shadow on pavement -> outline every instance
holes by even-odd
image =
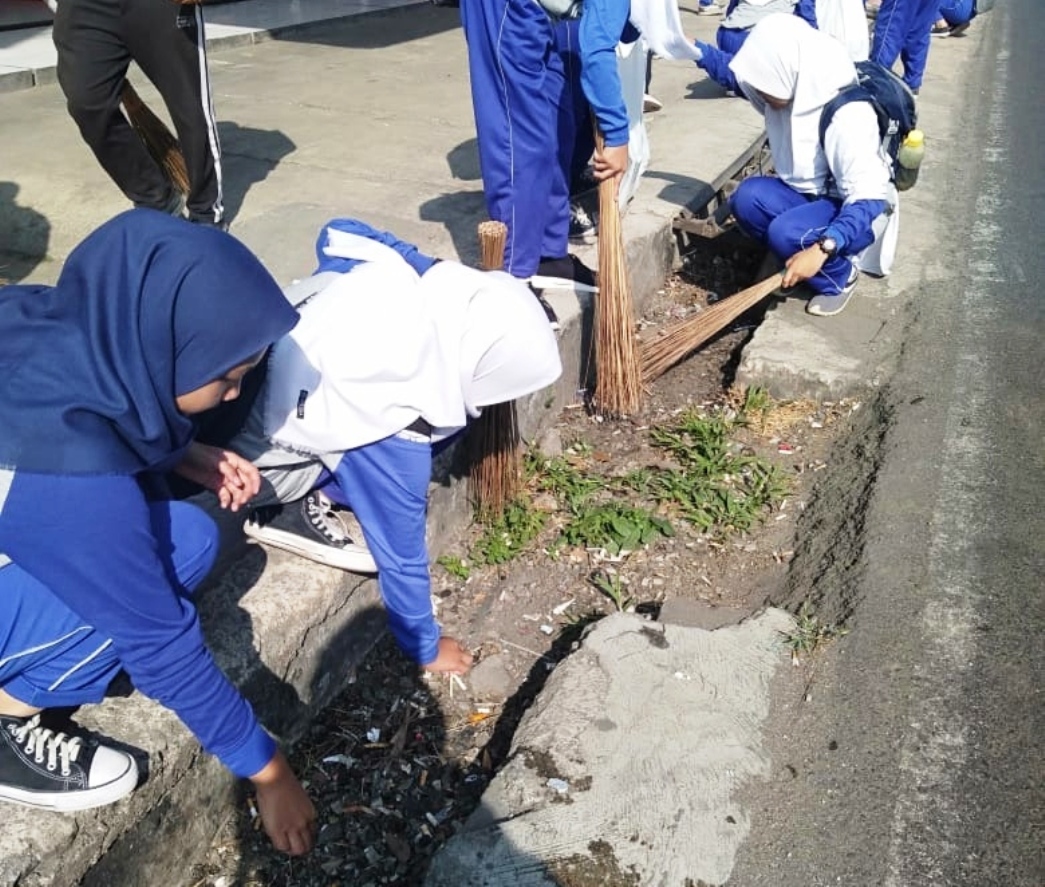
[[[429,37],[460,27],[460,15],[456,8],[437,7],[430,3],[425,3],[362,14],[343,19],[308,23],[282,29],[272,35],[274,40],[358,49],[379,49]],[[424,72],[419,69],[418,76],[423,78]]]
[[[218,121],[218,131],[222,148],[223,170],[223,190],[226,221],[231,221],[241,208],[246,195],[252,186],[265,180],[284,158],[295,150],[296,144],[281,131],[243,127],[232,121]]]
[[[0,181],[0,229],[4,232],[0,248],[0,284],[19,282],[26,279],[46,257],[50,239],[51,225],[45,216],[30,207],[18,205],[17,198],[20,188],[15,182]]]

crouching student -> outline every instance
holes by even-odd
[[[807,306],[807,312],[825,317],[843,310],[856,284],[861,270],[884,276],[889,270],[898,232],[898,196],[891,180],[891,164],[882,149],[876,112],[867,101],[851,101],[841,106],[830,119],[821,146],[820,129],[823,107],[858,77],[842,45],[794,16],[774,15],[758,23],[730,66],[744,95],[763,116],[777,177],[757,176],[745,179],[731,197],[731,208],[740,228],[770,249],[785,265],[783,283],[788,288],[804,281],[814,294]]]
[[[68,724],[52,730],[45,709],[100,702],[115,673],[124,668],[137,689],[173,710],[206,748],[237,775],[253,781],[264,826],[276,848],[298,855],[312,847],[315,811],[284,757],[206,649],[191,595],[211,567],[218,538],[212,521],[196,507],[156,497],[153,482],[175,465],[211,485],[226,507],[239,508],[261,483],[250,462],[220,452],[212,461],[183,464],[194,432],[193,415],[237,396],[241,379],[297,320],[272,278],[246,248],[226,233],[181,222],[157,211],[137,208],[101,226],[71,253],[55,286],[11,286],[0,289],[0,428],[0,768],[0,800],[60,811],[87,809],[115,801],[135,789],[139,775],[133,757]]]
[[[392,236],[353,220],[335,220],[323,228],[317,244],[320,264],[315,275],[289,288],[286,295],[298,306],[301,321],[272,350],[265,381],[244,430],[229,447],[253,458],[262,472],[264,489],[245,531],[253,539],[327,564],[363,571],[376,570],[391,633],[406,656],[430,671],[463,674],[471,667],[472,655],[455,639],[443,636],[432,610],[426,531],[427,492],[431,478],[433,448],[460,431],[486,406],[513,400],[552,384],[562,371],[555,335],[526,285],[503,272],[482,272],[451,261],[438,262]],[[338,519],[337,505],[350,507],[361,527],[366,547],[349,542]],[[274,515],[265,505],[273,501],[288,503]]]

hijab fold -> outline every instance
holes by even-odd
[[[132,474],[170,464],[192,440],[193,422],[177,409],[176,398],[217,379],[263,350],[292,327],[297,317],[268,272],[243,244],[222,231],[192,224],[153,210],[133,209],[114,218],[92,233],[70,254],[55,286],[7,286],[0,293],[0,468],[55,474]]]

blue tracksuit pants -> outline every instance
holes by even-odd
[[[541,258],[561,258],[567,254],[569,223],[569,180],[579,115],[577,109],[581,96],[577,21],[553,23],[536,0],[461,0],[461,17],[468,50],[471,87],[481,171],[488,216],[508,226],[504,268],[517,278],[528,278],[536,272]]]
[[[770,249],[782,262],[818,241],[828,226],[838,215],[840,202],[830,198],[801,194],[777,178],[761,176],[745,179],[730,198],[733,214],[742,230]],[[848,258],[836,256],[824,263],[820,272],[805,282],[817,294],[834,295],[840,293],[848,281],[853,265]]]
[[[952,27],[968,23],[975,17],[975,11],[974,0],[945,0],[939,4],[938,17],[943,19]]]
[[[931,38],[931,28],[938,15],[939,0],[883,0],[875,22],[870,59],[888,68],[892,68],[898,58],[902,61],[904,71],[903,79],[912,90],[920,88],[926,66]]]
[[[367,544],[378,567],[378,584],[387,612],[389,628],[401,650],[410,658],[424,666],[436,658],[441,633],[432,609],[426,531],[427,497],[432,468],[432,444],[395,435],[345,452],[332,476],[331,482],[322,485],[323,492],[338,503],[350,507],[358,519]]]
[[[14,563],[0,568],[0,688],[23,703],[40,708],[72,706],[99,702],[120,667],[110,640],[77,615],[46,587]],[[203,511],[187,503],[162,501],[150,504],[150,513],[161,559],[175,587],[188,594],[202,582],[212,566],[218,549],[218,532],[214,523]]]

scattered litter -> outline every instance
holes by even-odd
[[[778,446],[778,452],[781,454],[792,454],[795,452],[795,448],[790,444],[785,442],[781,442]]]
[[[540,627],[540,631],[546,635],[552,635],[555,631],[554,627],[548,624],[541,624]]]
[[[673,676],[678,680],[683,680],[688,681],[692,678],[687,674],[680,671],[676,671]]]
[[[546,785],[558,794],[564,794],[568,792],[569,788],[569,783],[565,780],[558,778],[549,778],[546,783]]]
[[[554,607],[552,611],[553,615],[559,616],[563,615],[570,606],[575,602],[575,598],[568,599],[569,600]]]
[[[355,759],[344,754],[335,754],[323,758],[323,763],[339,763],[347,767],[351,767],[355,763]],[[378,735],[373,739],[369,740],[372,742],[377,742],[380,734],[378,730],[372,731]]]
[[[381,732],[379,728],[372,728],[367,731],[366,736],[367,740],[371,743],[375,743],[379,741],[381,736]]]

